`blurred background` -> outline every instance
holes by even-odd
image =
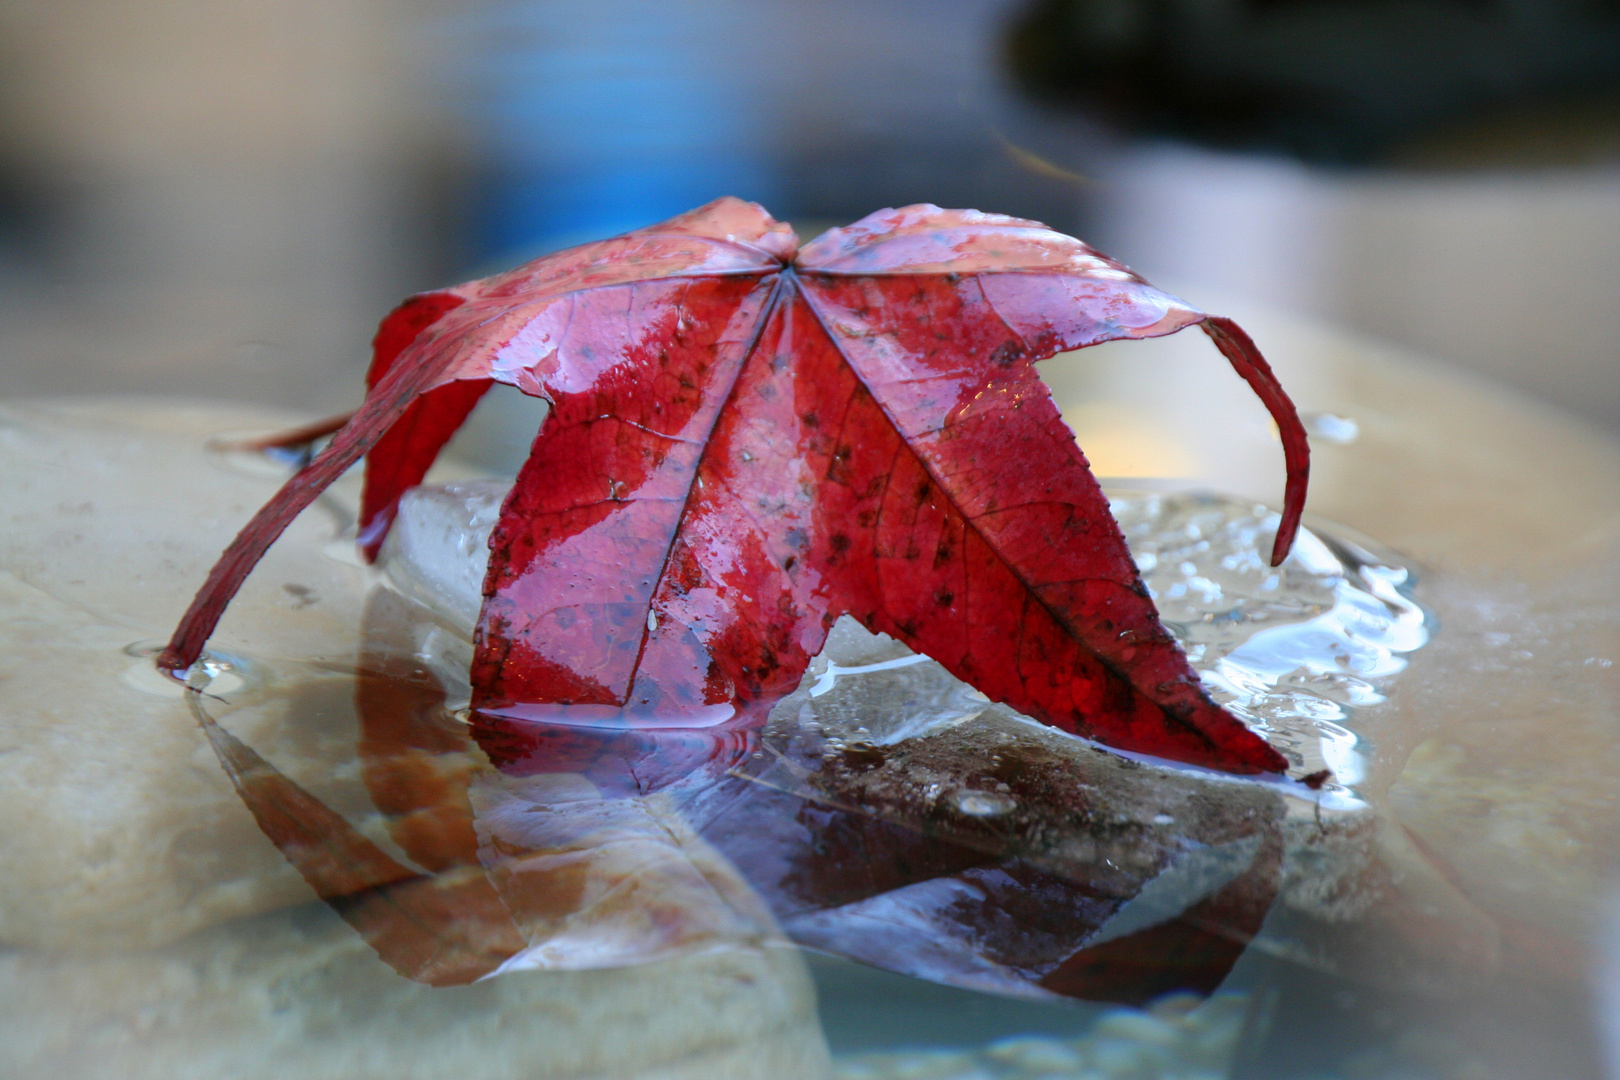
[[[925,201],[1033,216],[1086,239],[1204,307],[1280,307],[1472,366],[1617,430],[1620,418],[1620,0],[208,0],[0,0],[0,396],[134,392],[235,398],[326,411],[354,405],[375,321],[403,294],[496,270],[554,248],[648,223],[728,193],[756,200],[808,233],[888,205]]]

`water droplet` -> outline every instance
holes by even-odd
[[[125,646],[121,652],[140,658],[120,673],[120,681],[138,691],[156,696],[181,697],[189,687],[219,697],[240,691],[249,684],[250,666],[235,658],[206,652],[191,668],[173,675],[156,667],[153,658],[161,647],[144,641]]]
[[[957,793],[955,799],[956,807],[961,813],[976,817],[988,817],[1004,814],[1012,810],[1016,805],[1011,797],[998,793],[974,790],[967,790]]]
[[[1309,434],[1315,436],[1317,440],[1336,445],[1347,445],[1355,442],[1359,435],[1359,426],[1356,421],[1327,412],[1307,412],[1301,418]]]

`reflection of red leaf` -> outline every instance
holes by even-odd
[[[1171,991],[1191,991],[1208,996],[1220,985],[1263,923],[1280,889],[1283,850],[1280,833],[1268,832],[1249,867],[1233,881],[1167,921],[1077,952],[1043,978],[1039,985],[1055,993],[1085,999],[1101,999],[1141,1005]]]
[[[390,966],[407,978],[437,986],[463,985],[490,973],[526,946],[502,903],[476,865],[430,874],[418,873],[396,861],[339,816],[198,710],[199,718],[222,766],[260,827],[321,898],[342,916]]]
[[[436,874],[478,864],[478,842],[466,790],[475,765],[475,747],[465,728],[445,711],[443,687],[419,666],[414,657],[413,618],[410,602],[387,590],[375,590],[368,599],[359,668],[355,675],[355,705],[362,732],[359,746],[362,779],[374,806],[388,817],[390,836],[419,864]]]
[[[1250,340],[1231,322],[1194,311],[1077,241],[1020,219],[924,206],[882,211],[798,250],[792,232],[751,204],[727,198],[663,224],[540,259],[502,275],[410,300],[382,324],[367,400],[327,448],[264,508],[221,559],[159,662],[188,667],[246,573],[296,513],[361,454],[370,453],[361,539],[374,552],[396,507],[492,380],[549,400],[553,409],[495,527],[473,670],[474,705],[493,722],[536,720],[603,725],[752,726],[795,685],[835,619],[845,612],[933,657],[985,693],[1047,723],[1118,746],[1239,772],[1281,771],[1285,759],[1209,700],[1152,607],[1097,483],[1031,365],[1062,350],[1200,325],[1269,407],[1282,433],[1290,480],[1273,560],[1289,549],[1303,500],[1308,454],[1298,416]]]

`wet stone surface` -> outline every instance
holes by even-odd
[[[1388,686],[1429,633],[1404,567],[1360,544],[1308,533],[1284,568],[1264,565],[1276,517],[1254,503],[1212,496],[1115,493],[1113,503],[1148,585],[1215,696],[1262,729],[1295,763],[1295,778],[1330,766],[1337,780],[1320,792],[1293,781],[1244,780],[1113,752],[1029,721],[889,640],[846,620],[746,754],[660,794],[653,810],[680,825],[692,868],[769,905],[742,920],[710,919],[703,899],[684,912],[723,956],[756,956],[751,940],[728,952],[730,937],[768,934],[773,917],[796,941],[942,983],[1026,997],[1124,995],[1149,1007],[1112,1011],[1084,1037],[1005,1039],[976,1050],[858,1055],[840,1062],[846,1076],[1217,1076],[1235,1033],[1235,997],[1221,994],[1201,1008],[1162,992],[1174,984],[1214,988],[1270,910],[1344,921],[1388,894],[1389,874],[1375,855],[1378,751],[1401,748],[1381,725]],[[318,520],[302,543],[338,583],[311,589],[304,578],[266,580],[267,631],[253,627],[213,661],[218,718],[372,840],[387,847],[406,834],[365,802],[366,769],[392,765],[353,729],[352,671],[326,668],[310,679],[308,660],[294,659],[304,626],[348,617],[329,604],[346,587],[351,608],[376,577],[333,555],[343,521]],[[371,594],[405,610],[392,653],[432,678],[447,721],[466,700],[466,674],[484,542],[505,485],[472,482],[414,491],[380,565],[393,590]],[[214,912],[163,902],[189,919],[166,934],[206,931],[233,948],[241,916],[285,907],[308,893],[250,829],[178,699],[146,695],[163,705],[163,732],[190,751],[152,758],[196,771],[242,841],[208,848],[255,853],[253,872],[204,881],[239,901]],[[477,775],[470,803],[490,844],[523,847],[530,866],[573,848],[529,829],[554,786],[545,778],[494,782],[480,752],[433,760],[437,780]],[[646,948],[622,935],[623,882],[649,875],[642,849],[620,843],[592,856],[602,887],[579,905],[581,930],[608,929],[619,952]],[[1108,948],[1128,938],[1171,960],[1184,953],[1191,910],[1239,942],[1226,952],[1120,988]],[[813,1064],[820,1050],[799,971],[788,962],[758,977],[786,989],[773,1046]],[[123,1031],[145,1005],[127,997],[148,965],[171,963],[162,941],[125,941],[109,976],[108,1023]],[[96,979],[94,965],[32,947],[8,954],[17,982]],[[583,837],[622,830],[610,813],[635,808],[606,790],[575,802]],[[120,936],[118,920],[98,912],[87,922],[46,928],[81,943]],[[102,636],[120,672],[141,662],[123,647],[152,633],[117,624]],[[319,755],[279,745],[302,724],[328,733]],[[105,724],[139,743],[155,731],[108,707]],[[58,1042],[33,1047],[40,1061],[66,1054],[72,1026],[42,1024]],[[412,807],[428,825],[449,819],[438,804]],[[176,822],[193,820],[192,801],[171,801]],[[106,763],[127,781],[135,752]],[[372,963],[359,941],[339,935],[356,960]],[[50,922],[51,910],[31,903],[28,917]],[[344,651],[321,639],[308,646],[319,654]],[[664,962],[686,963],[682,938]],[[34,830],[42,844],[67,846],[47,830]],[[531,966],[568,966],[537,952]],[[179,1046],[132,1036],[131,1046]],[[543,982],[520,984],[551,1001]],[[648,818],[654,838],[674,833]],[[238,879],[256,884],[246,905]],[[169,864],[143,857],[146,873]]]

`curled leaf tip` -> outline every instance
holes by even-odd
[[[1287,557],[1297,536],[1308,486],[1310,462],[1310,449],[1305,429],[1295,406],[1250,336],[1230,318],[1208,315],[1201,324],[1202,328],[1265,405],[1277,425],[1285,456],[1286,478],[1284,504],[1270,559],[1271,566],[1280,565]]]

